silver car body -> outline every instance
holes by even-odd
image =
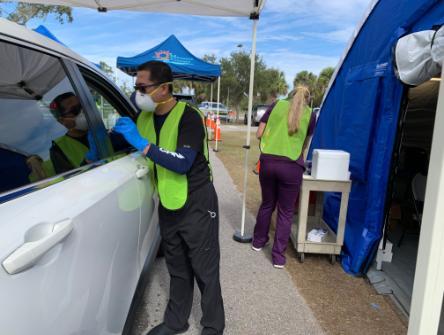
[[[207,117],[209,113],[213,113],[216,117],[218,108],[218,104],[217,102],[213,102],[203,101],[199,106],[199,108],[204,114]],[[219,102],[219,115],[220,119],[225,121],[228,120],[229,116],[228,115],[229,111],[227,107],[223,104]]]
[[[53,177],[0,193],[0,334],[27,334],[121,334],[128,316],[136,290],[146,267],[156,254],[160,239],[159,230],[155,208],[157,201],[145,159],[139,153],[133,152],[97,162]],[[3,52],[11,46],[57,58],[64,66],[73,85],[85,101],[91,98],[80,74],[80,68],[108,92],[112,89],[112,96],[131,108],[131,104],[107,77],[89,62],[61,45],[13,23],[0,19],[0,54],[3,62],[13,58]],[[99,110],[84,105],[92,131],[101,125]],[[1,103],[7,100],[0,92],[0,117],[9,111],[3,109]],[[8,130],[0,126],[0,138]],[[24,132],[27,128],[27,119],[22,118]],[[21,110],[14,110],[17,118],[21,118]],[[32,131],[25,135],[32,141]]]
[[[268,108],[268,105],[260,105],[255,108],[256,109],[254,115],[254,123],[257,124],[259,123],[265,113]]]

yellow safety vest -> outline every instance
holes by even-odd
[[[151,143],[156,144],[160,147],[174,153],[177,149],[177,145],[179,126],[180,121],[187,105],[183,102],[178,102],[168,115],[161,129],[158,142],[154,124],[154,113],[142,111],[137,120],[137,126],[140,134]],[[188,180],[186,175],[182,175],[167,169],[159,165],[155,165],[151,160],[148,160],[150,171],[154,171],[156,167],[157,175],[157,180],[155,180],[160,200],[163,206],[170,210],[176,210],[182,208],[186,203],[188,195]],[[205,136],[203,146],[203,153],[209,165],[207,139],[207,135],[205,130]],[[199,110],[192,107],[200,116],[202,120],[202,127],[204,127],[204,118],[202,114]]]
[[[291,135],[288,134],[288,114],[291,102],[287,100],[279,100],[276,104],[271,113],[265,128],[260,144],[261,152],[263,153],[287,157],[292,160],[297,160],[301,154],[304,142],[306,137],[311,116],[311,110],[308,106],[304,109],[300,123],[299,131]]]

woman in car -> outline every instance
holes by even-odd
[[[272,259],[274,268],[283,268],[285,264],[285,253],[289,239],[294,208],[300,189],[304,168],[303,152],[306,145],[306,140],[313,132],[315,120],[308,105],[310,96],[309,90],[303,86],[298,86],[295,91],[293,98],[289,100],[280,100],[270,106],[262,118],[257,131],[257,136],[261,141],[260,145],[261,151],[260,162],[261,166],[259,175],[262,193],[262,202],[257,217],[254,233],[252,249],[259,252],[269,240],[269,230],[272,213],[277,205],[278,210],[275,235],[272,253]]]

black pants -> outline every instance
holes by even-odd
[[[163,241],[163,248],[170,277],[170,296],[164,317],[165,324],[172,329],[180,330],[188,326],[188,320],[192,307],[194,284],[195,277],[201,293],[201,299],[203,335],[218,334],[223,334],[225,323],[224,311],[220,285],[219,265],[220,259],[219,236],[219,223],[218,200],[213,184],[208,184],[189,195],[187,202],[181,210],[171,211],[159,206],[160,229]]]

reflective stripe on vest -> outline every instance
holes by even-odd
[[[168,115],[160,131],[159,141],[157,141],[157,137],[154,125],[154,113],[142,111],[137,120],[137,126],[140,134],[151,143],[156,144],[161,148],[171,152],[175,152],[177,147],[179,124],[187,105],[183,102],[178,102]],[[169,170],[159,165],[156,165],[157,177],[155,181],[161,202],[164,207],[170,210],[176,210],[181,208],[186,204],[188,193],[188,183],[187,176]],[[207,136],[205,131],[205,137],[203,145],[203,152],[207,161],[209,161],[208,156]],[[154,163],[148,159],[148,165],[153,178]],[[204,118],[201,112],[197,109],[193,108],[201,116],[202,122],[204,128]]]
[[[70,137],[71,136],[64,135],[54,141],[56,144],[62,151],[74,168],[80,167],[85,158],[85,156],[89,149],[82,143]]]
[[[261,152],[263,153],[287,157],[292,160],[297,160],[302,152],[304,142],[306,137],[311,116],[311,110],[308,106],[304,110],[300,122],[300,126],[298,131],[292,135],[288,135],[288,114],[291,103],[291,101],[281,100],[276,104],[271,113],[265,128],[260,144]]]

